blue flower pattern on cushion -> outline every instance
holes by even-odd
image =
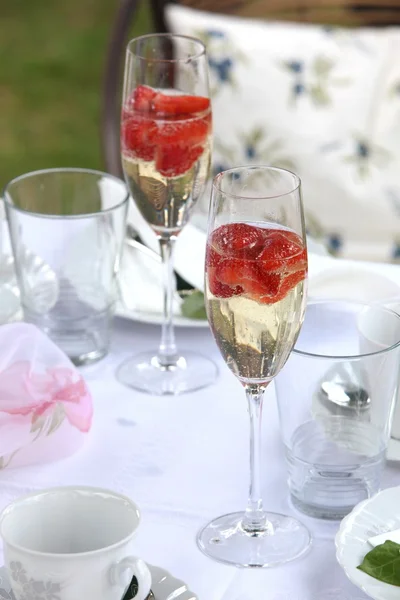
[[[230,82],[232,79],[232,71],[234,64],[231,58],[226,58],[219,61],[216,60],[211,57],[209,57],[208,63],[211,70],[213,70],[220,82]]]
[[[352,81],[337,74],[335,60],[324,55],[317,55],[310,59],[297,56],[291,57],[278,64],[288,74],[289,105],[294,109],[298,102],[308,99],[319,110],[325,109],[335,102],[336,90],[343,86],[350,86]],[[215,162],[213,166],[213,175],[239,164],[263,162],[296,170],[295,161],[284,152],[285,141],[277,139],[270,140],[261,123],[256,130],[238,132],[234,131],[237,142],[233,148],[231,144],[224,146],[223,140],[215,139]],[[235,72],[238,62],[245,62],[246,58],[241,55],[230,38],[229,32],[210,28],[192,33],[205,42],[208,51],[211,85],[211,94],[213,98],[227,86],[234,92],[238,89],[239,82],[235,79]],[[354,166],[361,180],[369,177],[373,169],[384,168],[391,158],[390,152],[362,134],[356,135],[351,139],[339,139],[325,146],[321,151],[339,153],[343,161]],[[329,253],[340,256],[346,243],[341,232],[324,232],[319,223],[317,214],[307,214],[307,227],[317,238],[324,239]],[[339,44],[353,44],[361,51],[371,54],[371,50],[357,33],[330,26],[321,26],[321,32]],[[394,80],[389,91],[392,98],[400,98],[400,80]],[[395,261],[400,261],[400,241],[396,243],[389,259]]]
[[[400,261],[400,241],[398,241],[395,245],[393,249],[392,257],[395,262]]]
[[[245,153],[247,159],[252,160],[255,158],[256,154],[256,150],[254,145],[250,143],[245,147]]]
[[[295,107],[300,96],[308,96],[314,105],[318,107],[325,107],[331,104],[332,100],[332,91],[334,88],[350,84],[347,79],[337,77],[334,73],[335,63],[334,61],[324,56],[317,56],[308,64],[299,59],[292,59],[281,62],[280,66],[290,74],[292,81],[290,86],[291,92],[289,99],[289,106]]]
[[[230,168],[230,165],[228,165],[220,163],[215,163],[212,168],[213,176],[215,176],[224,171]]]
[[[343,241],[341,236],[338,234],[333,233],[335,234],[330,234],[327,238],[327,244],[328,250],[332,255],[336,255],[339,252],[343,245]]]
[[[298,60],[293,60],[295,61],[289,61],[287,64],[288,68],[294,73],[302,73],[304,68],[304,64],[303,62]]]
[[[353,151],[350,155],[344,155],[343,160],[348,163],[355,165],[359,176],[362,180],[369,176],[373,167],[378,168],[384,167],[392,158],[391,153],[386,149],[381,147],[373,142],[372,140],[362,136],[356,136],[352,143],[354,148]]]
[[[210,38],[216,38],[218,39],[225,38],[225,33],[219,30],[207,30],[204,34]]]
[[[228,86],[233,89],[237,89],[237,83],[235,77],[235,68],[238,62],[245,62],[247,58],[239,52],[231,41],[228,34],[224,31],[211,29],[193,31],[193,35],[203,41],[207,48],[209,71],[210,71],[211,91],[212,98],[216,96],[224,86]]]
[[[264,128],[257,127],[245,132],[235,131],[235,146],[228,146],[218,139],[214,139],[215,154],[219,157],[214,168],[214,172],[218,172],[241,164],[251,163],[256,164],[271,164],[296,171],[296,165],[290,156],[286,153],[284,140],[272,138]]]

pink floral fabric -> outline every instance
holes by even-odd
[[[31,461],[31,452],[22,452],[38,443],[40,448],[38,461],[51,460],[54,455],[67,455],[76,449],[78,440],[89,432],[92,423],[93,407],[91,395],[83,378],[69,360],[53,342],[34,326],[23,323],[17,323],[0,327],[0,469],[10,465],[18,455],[21,465]]]
[[[47,414],[52,411],[57,403],[62,403],[64,408],[66,417],[71,424],[83,432],[89,431],[92,418],[92,400],[85,383],[80,375],[71,369],[63,368],[55,368],[47,369],[44,373],[39,374],[32,371],[32,365],[26,361],[21,361],[13,364],[6,369],[0,372],[0,411],[11,415],[30,416],[33,422],[37,417]]]

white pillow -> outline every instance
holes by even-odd
[[[218,171],[232,166],[253,163],[281,166],[294,170],[302,179],[308,231],[312,235],[323,238],[332,252],[338,255],[357,259],[391,261],[400,258],[400,30],[396,28],[383,29],[363,28],[348,30],[316,25],[258,21],[213,14],[170,4],[165,11],[170,31],[196,36],[204,40],[208,48],[214,119],[214,170]]]

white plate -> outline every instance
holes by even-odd
[[[400,290],[398,284],[384,275],[356,264],[357,263],[345,264],[340,262],[332,263],[333,267],[327,264],[323,270],[309,279],[309,285],[308,292],[310,297],[321,298],[355,300],[353,301],[381,302],[385,300],[399,296]]]
[[[198,600],[198,597],[192,592],[188,588],[184,582],[174,577],[167,571],[159,567],[148,565],[152,576],[152,590],[155,600]],[[7,571],[4,566],[0,568],[0,599],[14,600],[14,596],[12,592]]]
[[[116,311],[116,316],[149,324],[161,325],[163,321],[163,316],[161,313],[137,311],[131,311],[119,304],[118,303]],[[186,327],[205,328],[209,327],[208,321],[203,319],[192,319],[179,315],[174,315],[174,325],[178,327]]]
[[[400,600],[400,588],[379,581],[357,569],[366,555],[373,548],[366,542],[370,537],[400,528],[400,487],[385,489],[373,497],[362,502],[354,508],[352,512],[343,520],[336,538],[336,557],[350,581],[361,589],[374,600]]]

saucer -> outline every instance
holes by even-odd
[[[351,582],[362,590],[374,600],[398,600],[400,596],[400,588],[380,581],[371,577],[357,568],[365,556],[372,548],[368,543],[368,538],[400,528],[400,486],[383,490],[371,498],[364,501],[357,505],[353,510],[342,522],[336,538],[336,555],[338,562]]]
[[[188,588],[184,582],[176,578],[164,569],[159,567],[148,564],[152,578],[152,594],[148,597],[157,600],[198,600],[198,597],[192,592]],[[13,593],[12,593],[8,575],[6,568],[4,566],[0,568],[0,599],[15,600]]]

